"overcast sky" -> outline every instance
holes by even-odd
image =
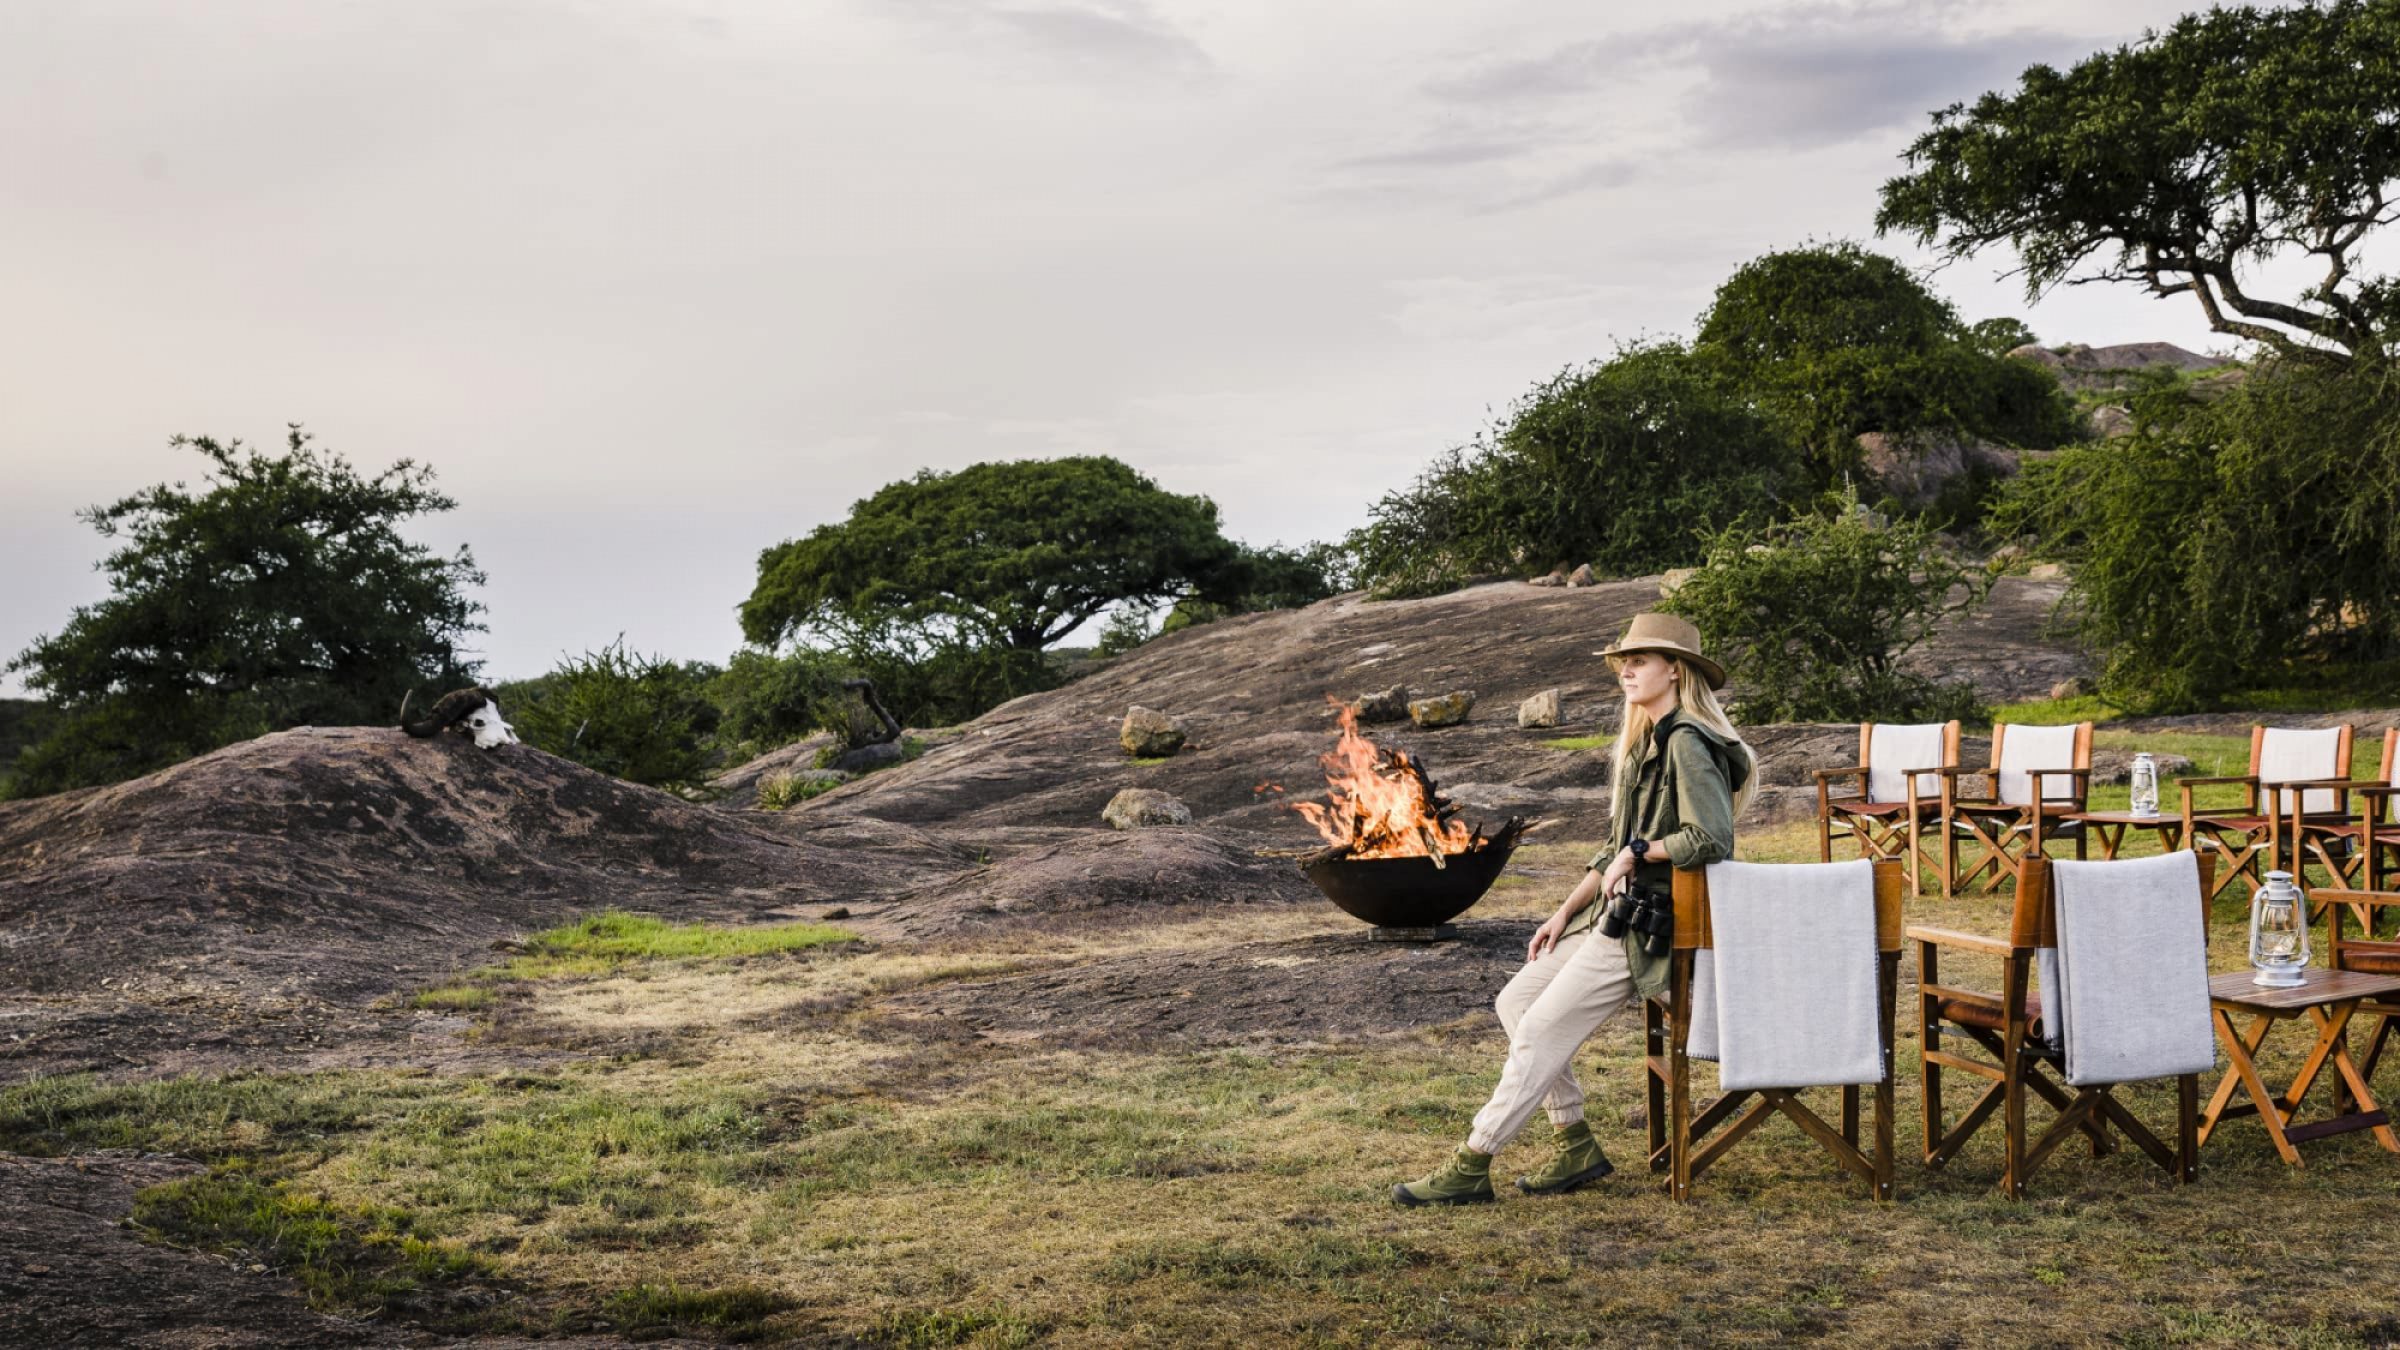
[[[103,596],[102,543],[73,511],[196,470],[176,432],[276,443],[294,420],[366,470],[417,457],[462,504],[416,532],[444,549],[467,541],[488,574],[488,674],[526,676],[622,633],[637,650],[723,660],[761,548],[809,530],[892,478],[986,460],[1104,452],[1220,505],[1230,534],[1258,544],[1332,538],[1541,377],[1636,337],[1687,334],[1714,287],[1747,258],[1814,239],[1870,238],[1877,190],[1931,110],[2170,22],[2179,3],[1798,4],[1192,0],[828,0],[678,3],[6,0],[0,7],[0,298],[0,657]],[[1996,255],[1934,278],[1969,319],[2018,313],[2048,342],[2162,340],[2222,348],[2184,304],[2093,286],[2027,305]]]

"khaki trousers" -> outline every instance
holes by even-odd
[[[1634,998],[1634,983],[1621,940],[1601,936],[1595,928],[1567,938],[1521,969],[1496,997],[1495,1007],[1511,1042],[1499,1085],[1474,1120],[1467,1146],[1481,1153],[1496,1154],[1530,1119],[1537,1107],[1546,1107],[1553,1124],[1563,1127],[1584,1118],[1584,1094],[1571,1069],[1572,1055],[1594,1030]]]

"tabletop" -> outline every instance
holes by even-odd
[[[2209,986],[2212,1003],[2231,1004],[2264,1011],[2293,1011],[2349,1000],[2400,992],[2400,977],[2308,967],[2303,985],[2285,988],[2261,986],[2253,983],[2254,970],[2244,969],[2212,975]]]

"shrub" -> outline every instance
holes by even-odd
[[[627,652],[622,636],[609,646],[567,661],[543,678],[499,690],[504,710],[524,740],[552,753],[626,780],[656,786],[680,786],[696,781],[710,764],[703,741],[717,729],[718,712],[705,693],[719,671],[702,663],[683,664]]]
[[[1564,371],[1522,397],[1502,423],[1471,446],[1446,452],[1406,490],[1388,494],[1370,508],[1370,523],[1349,537],[1359,579],[1380,596],[1427,594],[1454,587],[1477,575],[1538,573],[1560,563],[1589,563],[1602,572],[1637,575],[1696,562],[1709,533],[1775,504],[1797,462],[1791,441],[1750,400],[1675,343],[1627,348],[1605,363]]]
[[[720,741],[758,754],[804,738],[820,730],[848,729],[848,705],[857,702],[841,685],[854,674],[850,663],[834,655],[804,648],[782,656],[754,648],[738,652],[708,688],[719,713],[718,734]]]
[[[2190,382],[2159,376],[2142,381],[2132,400],[2133,435],[2068,451],[2027,471],[2003,496],[1994,527],[2033,536],[2044,551],[2074,563],[2065,617],[2102,658],[2101,693],[2128,711],[2161,712],[2211,707],[2259,685],[2321,684],[2326,670],[2372,666],[2400,654],[2400,375],[2391,364],[2362,359],[2346,369],[2290,360],[2262,363],[2238,387],[2211,401],[2194,397]]]
[[[1709,542],[1706,561],[1663,606],[1690,619],[1742,689],[1742,715],[1749,721],[1826,720],[1926,721],[1979,715],[1982,708],[1972,685],[1938,682],[1897,668],[1899,659],[1927,638],[1941,619],[1982,602],[1990,579],[1961,565],[1944,550],[1931,526],[1906,519],[1886,525],[1860,507],[1853,493],[1826,498],[1813,513],[1771,527],[1731,527]]]

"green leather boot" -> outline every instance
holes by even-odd
[[[1526,1194],[1562,1194],[1610,1175],[1614,1169],[1593,1137],[1586,1122],[1578,1121],[1558,1129],[1553,1154],[1549,1161],[1532,1175],[1518,1178],[1515,1185]]]
[[[1496,1198],[1489,1176],[1491,1156],[1461,1145],[1450,1161],[1422,1179],[1395,1185],[1392,1191],[1393,1201],[1404,1206],[1439,1204],[1450,1205],[1492,1202]]]

